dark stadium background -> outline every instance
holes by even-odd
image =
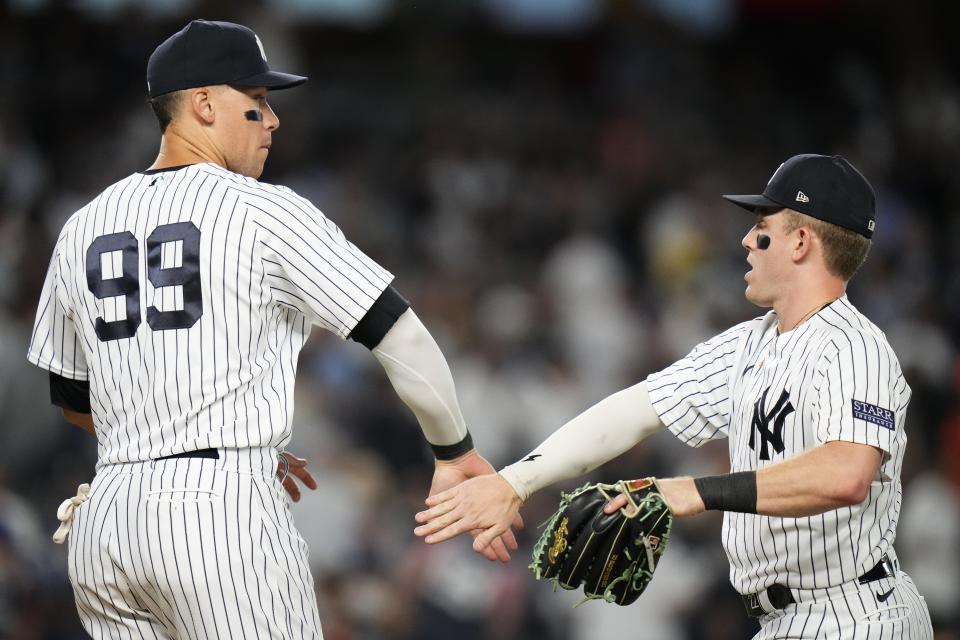
[[[241,2],[85,0],[15,0],[0,9],[0,638],[55,640],[83,638],[66,575],[65,549],[50,543],[58,503],[92,475],[96,447],[88,435],[65,423],[48,401],[46,376],[24,360],[33,317],[53,241],[67,216],[110,183],[151,164],[159,134],[145,101],[144,64],[155,45],[194,17],[240,21],[258,31],[273,66],[312,77],[305,87],[270,97],[281,120],[263,179],[296,188],[343,228],[349,238],[398,275],[396,284],[438,338],[451,363],[466,417],[479,448],[496,466],[511,462],[580,410],[684,354],[698,341],[758,312],[743,300],[744,251],[738,243],[752,222],[718,194],[756,191],[780,161],[798,152],[843,153],[872,179],[880,198],[873,253],[851,287],[850,298],[888,333],[913,389],[897,550],[930,606],[939,640],[960,638],[960,257],[960,58],[957,54],[960,13],[955,3],[722,0],[276,0]],[[716,639],[749,637],[753,629],[729,583],[716,514],[681,522],[651,589],[629,609],[590,603],[573,610],[577,594],[555,594],[525,571],[531,543],[559,496],[554,487],[529,500],[521,551],[507,567],[488,565],[461,539],[430,550],[412,535],[413,516],[426,492],[432,462],[417,429],[366,349],[317,332],[301,356],[293,450],[310,458],[322,488],[294,507],[296,521],[309,543],[326,639]],[[660,434],[593,474],[593,479],[723,471],[727,465],[725,442],[695,452]]]

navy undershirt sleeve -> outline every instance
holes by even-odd
[[[400,295],[393,286],[388,286],[356,325],[348,337],[372,350],[377,347],[382,340],[399,318],[410,306],[409,302]]]
[[[88,381],[73,380],[51,372],[49,373],[50,395],[52,404],[67,410],[82,413],[91,413]]]

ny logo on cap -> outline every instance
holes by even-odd
[[[796,198],[796,201],[799,202],[806,203],[810,201],[810,198],[805,194],[801,191],[798,191]]]
[[[767,186],[769,187],[772,182],[773,182],[777,175],[784,166],[787,163],[785,162],[780,164],[780,165],[768,181]]]
[[[267,63],[267,59],[264,48],[261,41],[258,36],[254,34],[256,42],[259,48],[262,57],[265,63],[266,61]]]
[[[869,220],[868,223],[868,230],[872,232],[875,228],[875,221],[873,220]]]

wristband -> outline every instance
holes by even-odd
[[[695,479],[694,482],[707,510],[717,510],[755,514],[757,506],[757,482],[756,471],[745,471],[716,476],[711,476]]]
[[[455,459],[474,449],[472,438],[469,431],[460,442],[449,445],[437,445],[430,443],[433,452],[436,459],[448,461]]]

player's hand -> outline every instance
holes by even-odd
[[[474,537],[473,549],[491,559],[491,553],[505,562],[497,545],[506,544],[512,551],[517,549],[516,541],[511,531],[510,526],[522,527],[522,520],[519,515],[520,499],[512,487],[498,474],[477,476],[447,490],[428,497],[426,503],[430,508],[416,514],[416,521],[425,523],[413,530],[417,536],[424,537],[427,544],[436,544],[469,531]]]
[[[298,502],[301,496],[301,492],[299,486],[294,478],[298,478],[304,486],[312,490],[316,490],[318,485],[315,479],[307,468],[308,460],[300,458],[289,452],[285,451],[280,453],[287,462],[287,466],[281,460],[278,464],[278,474],[283,474],[286,467],[286,474],[282,480],[282,485],[294,502]]]
[[[433,506],[430,501],[439,494],[461,484],[468,479],[482,476],[499,477],[490,463],[474,450],[452,461],[437,460],[429,496],[426,502],[428,506]],[[491,536],[493,542],[487,541],[481,546],[474,545],[474,549],[489,560],[507,562],[510,558],[509,550],[516,550],[518,546],[510,525],[518,529],[523,527],[523,521],[518,512],[509,520],[506,527],[495,536]],[[475,538],[483,533],[483,529],[478,528],[469,531]],[[465,530],[442,539],[448,539],[466,531]],[[420,518],[418,513],[417,522],[424,522]]]
[[[677,517],[693,515],[703,512],[705,508],[701,497],[692,478],[672,478],[668,479],[657,479],[657,484],[671,513]],[[628,507],[629,502],[625,494],[621,494],[604,505],[604,513],[611,514],[622,508]]]
[[[629,502],[626,494],[621,493],[614,498],[607,502],[603,509],[604,513],[610,515],[621,509],[627,508],[627,514],[630,515],[630,509],[628,508]]]

